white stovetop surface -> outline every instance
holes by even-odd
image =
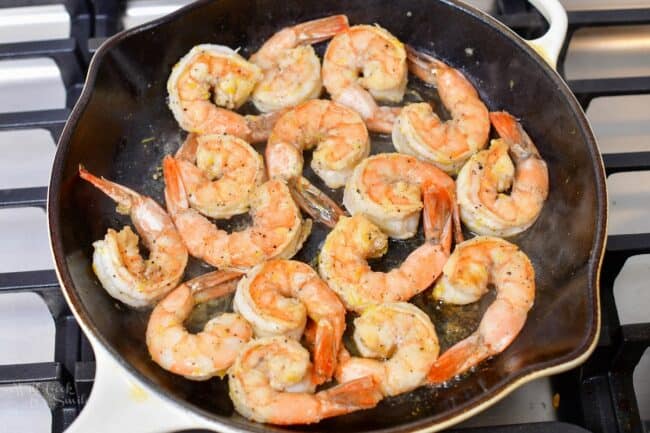
[[[570,46],[566,67],[568,79],[650,75],[650,25],[615,29],[586,29],[579,31]],[[54,324],[43,302],[35,294],[5,294],[0,297],[0,364],[52,361],[54,354]],[[0,113],[65,107],[65,92],[57,66],[50,59],[0,61]],[[603,152],[650,150],[650,95],[596,99],[587,112]],[[46,230],[46,219],[43,211],[35,208],[0,210],[0,272],[45,269],[52,268]],[[46,185],[55,145],[47,130],[0,131],[0,189]],[[609,233],[614,234],[650,232],[650,172],[616,174],[609,178],[610,206]],[[541,379],[524,386],[489,410],[466,422],[465,426],[506,424],[552,420],[556,418],[548,379]],[[0,43],[66,37],[69,32],[69,18],[62,5],[6,9],[0,14]],[[17,431],[38,433],[50,431],[51,416],[47,405],[38,392],[28,386],[0,387],[0,433]],[[646,282],[650,280],[650,255],[635,257],[628,262],[615,284],[617,306],[622,323],[650,322],[650,292]],[[122,22],[129,27],[147,21],[189,2],[185,0],[130,0]],[[650,352],[646,352],[634,375],[638,401],[644,419],[650,419]],[[604,0],[563,0],[568,9],[606,8],[611,2]],[[616,7],[649,6],[650,0],[620,0]],[[494,0],[475,0],[470,2],[489,9]],[[15,17],[32,22],[33,26],[15,25]]]

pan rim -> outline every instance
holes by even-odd
[[[541,69],[555,84],[569,105],[577,122],[582,130],[585,142],[592,157],[593,168],[596,175],[596,188],[597,214],[593,245],[587,264],[588,294],[593,307],[591,325],[580,344],[565,356],[540,363],[511,374],[490,393],[480,395],[449,412],[445,418],[435,421],[425,418],[400,425],[372,431],[377,433],[410,431],[420,433],[437,431],[449,427],[473,416],[499,401],[521,386],[535,379],[563,372],[583,363],[591,354],[597,345],[600,333],[601,317],[599,283],[607,236],[607,197],[604,164],[593,133],[585,114],[575,97],[559,74],[549,66],[542,57],[514,32],[491,16],[458,0],[433,0],[468,14],[506,36],[515,47],[532,58]],[[164,17],[121,32],[107,39],[92,57],[82,92],[69,117],[58,141],[56,154],[51,170],[47,206],[48,232],[50,248],[61,290],[75,317],[86,334],[90,334],[111,356],[120,365],[144,387],[167,401],[177,404],[229,432],[244,432],[247,426],[240,420],[221,416],[198,407],[182,399],[170,394],[132,366],[113,348],[95,326],[82,304],[65,262],[59,224],[60,206],[58,199],[62,182],[62,170],[67,156],[70,139],[94,91],[98,71],[106,54],[116,45],[132,36],[170,22],[192,10],[200,8],[214,0],[199,0]]]

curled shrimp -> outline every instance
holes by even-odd
[[[253,221],[252,225],[243,230],[231,233],[221,230],[205,217],[189,206],[187,195],[178,167],[177,161],[171,156],[166,156],[163,162],[163,170],[165,181],[165,196],[168,210],[190,254],[218,268],[245,271],[262,262],[274,258],[288,258],[293,256],[300,248],[311,230],[311,220],[303,221],[299,209],[293,200],[286,184],[277,180],[268,181],[255,190],[250,202],[250,213]]]
[[[309,352],[295,340],[276,336],[252,340],[243,348],[229,372],[229,394],[237,411],[246,418],[259,422],[284,425],[316,423],[323,419],[373,407],[381,400],[382,396],[378,386],[371,377],[365,377],[314,393],[315,387],[311,380],[312,374],[312,366],[309,359]]]
[[[405,106],[401,111],[392,130],[392,137],[395,148],[400,152],[415,156],[422,160],[430,162],[450,174],[456,174],[470,156],[486,146],[490,127],[487,107],[480,99],[477,91],[461,72],[436,59],[407,47],[409,69],[419,78],[437,88],[441,101],[452,117],[449,121],[443,121],[434,113],[429,103],[418,103]]]
[[[517,246],[499,238],[480,236],[457,245],[444,267],[443,272],[433,291],[433,298],[449,303],[462,305],[478,301],[488,290],[488,285],[494,285],[496,292],[496,299],[486,310],[476,331],[444,352],[431,368],[428,379],[431,383],[445,382],[462,373],[489,357],[500,353],[510,345],[523,327],[535,296],[535,276],[534,269],[528,257]]]
[[[328,235],[319,255],[319,272],[328,285],[339,295],[348,310],[361,312],[370,306],[387,302],[405,301],[428,288],[438,276],[450,253],[452,233],[452,199],[444,188],[430,188],[425,191],[424,199],[425,203],[424,220],[425,243],[410,253],[400,266],[385,273],[373,271],[367,261],[368,258],[376,258],[384,255],[388,247],[388,237],[382,230],[362,214],[341,218],[335,227]]]
[[[201,134],[231,134],[250,142],[258,142],[265,141],[275,121],[282,113],[270,113],[262,115],[251,115],[243,116],[230,110],[237,108],[247,100],[262,74],[258,67],[244,59],[228,47],[204,44],[196,46],[175,65],[167,82],[168,104],[176,120],[184,130]]]
[[[319,384],[329,380],[334,372],[338,352],[345,327],[345,308],[337,296],[310,266],[301,262],[290,260],[271,260],[255,267],[242,279],[238,285],[233,304],[235,310],[252,324],[256,337],[282,335],[298,340],[302,337],[308,317],[315,327],[313,383]]]
[[[372,155],[360,163],[354,170],[345,187],[343,202],[348,211],[353,214],[362,213],[391,237],[398,239],[405,239],[413,236],[418,228],[420,212],[423,206],[422,195],[425,188],[434,186],[445,189],[451,198],[453,216],[455,224],[457,241],[461,238],[457,207],[455,203],[455,184],[452,178],[431,164],[423,162],[411,156],[395,153]]]
[[[162,207],[153,200],[130,189],[102,178],[96,177],[80,166],[79,176],[106,194],[118,204],[117,211],[130,216],[135,227],[149,253],[148,259],[144,259],[140,254],[138,245],[139,237],[126,225],[120,232],[109,228],[103,240],[94,241],[93,269],[104,289],[113,297],[133,307],[145,307],[154,303],[177,285],[183,275],[188,258],[188,251],[172,220]]]
[[[214,218],[227,218],[248,211],[253,191],[265,181],[265,171],[262,157],[247,142],[234,136],[223,134],[203,135],[189,134],[186,140],[176,154],[177,164],[187,193],[190,206],[207,216]]]
[[[261,68],[263,75],[253,92],[252,100],[258,110],[265,112],[273,111],[297,105],[304,101],[318,97],[322,91],[321,70],[320,60],[311,45],[328,39],[348,28],[348,21],[346,15],[336,15],[298,24],[291,27],[287,27],[276,33],[249,59],[255,64]]]
[[[206,380],[214,376],[221,376],[231,366],[240,350],[252,338],[252,328],[238,313],[225,313],[211,319],[205,325],[201,332],[192,335],[184,326],[184,322],[197,304],[221,297],[233,292],[241,274],[227,271],[214,271],[181,284],[157,304],[149,319],[146,332],[146,341],[149,352],[153,360],[166,370],[192,380]]]
[[[279,178],[287,180],[302,175],[303,165],[302,151],[315,147],[311,165],[317,175],[331,188],[338,188],[343,186],[357,164],[369,155],[370,149],[370,142],[367,129],[363,121],[354,110],[328,100],[312,100],[301,104],[285,113],[274,126],[268,141],[265,157],[270,178]]]
[[[506,112],[489,113],[491,120],[501,139],[492,141],[490,148],[474,155],[461,170],[457,179],[457,190],[461,219],[473,231],[479,234],[498,236],[512,236],[529,228],[538,218],[549,191],[548,169],[531,139],[516,119]]]
[[[335,36],[329,44],[324,57],[322,72],[324,85],[333,100],[354,109],[361,114],[371,131],[390,133],[399,110],[397,107],[378,106],[377,101],[402,102],[407,82],[406,52],[403,44],[386,30],[376,25],[356,25]]]
[[[382,304],[369,308],[354,320],[354,341],[362,357],[352,357],[342,348],[340,362],[336,375],[338,382],[347,382],[360,377],[371,376],[379,383],[385,396],[393,396],[410,391],[425,383],[427,375],[438,356],[439,346],[436,331],[430,319],[422,310],[411,304],[404,302]]]

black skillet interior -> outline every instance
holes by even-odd
[[[597,332],[596,280],[604,233],[605,199],[602,171],[596,145],[582,113],[565,86],[543,62],[501,26],[496,26],[481,14],[451,2],[424,0],[387,1],[383,0],[320,0],[224,0],[204,1],[154,25],[135,30],[112,41],[97,54],[87,88],[64,133],[57,153],[50,194],[50,222],[57,264],[75,310],[94,333],[139,376],[158,385],[161,391],[208,413],[216,419],[258,432],[269,428],[245,421],[235,413],[227,394],[227,380],[215,379],[197,384],[164,372],[150,360],[143,340],[148,312],[131,311],[108,296],[91,271],[92,242],[102,237],[108,227],[118,228],[129,222],[115,213],[113,204],[99,192],[77,178],[77,167],[81,162],[93,173],[105,176],[163,202],[160,167],[163,156],[174,152],[184,137],[166,105],[166,80],[174,63],[195,44],[210,42],[241,48],[244,56],[251,54],[270,35],[286,25],[336,13],[346,13],[352,24],[378,23],[407,43],[436,55],[467,74],[491,110],[506,109],[520,118],[549,165],[551,185],[549,198],[536,225],[514,240],[532,259],[537,273],[537,299],[522,333],[506,351],[451,386],[443,388],[423,387],[411,393],[383,401],[378,408],[331,420],[303,429],[311,431],[366,431],[387,428],[397,431],[411,430],[453,417],[493,396],[518,379],[547,368],[571,362],[588,350]],[[486,303],[461,309],[435,306],[425,293],[414,301],[431,314],[445,347],[463,337],[479,320]],[[388,258],[375,264],[377,270],[400,261],[419,241],[392,243]],[[327,231],[318,226],[299,255],[300,260],[312,261]],[[415,83],[409,99],[435,99],[435,91]],[[373,136],[373,152],[392,150],[389,137]],[[207,270],[203,265],[194,261],[186,273],[189,277]]]

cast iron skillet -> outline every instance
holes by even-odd
[[[473,373],[446,388],[423,387],[411,393],[383,401],[376,409],[360,412],[297,430],[350,432],[381,431],[393,432],[432,431],[451,425],[490,405],[518,386],[534,378],[566,370],[583,361],[592,352],[599,330],[598,271],[603,252],[606,223],[606,195],[603,169],[596,143],[581,109],[563,81],[527,44],[498,22],[480,12],[455,1],[405,0],[398,2],[382,0],[219,0],[204,0],[159,20],[113,37],[95,54],[83,93],[66,126],[59,143],[50,183],[48,212],[51,241],[62,290],[97,354],[97,375],[91,399],[74,427],[79,431],[115,431],[120,426],[128,431],[167,431],[181,428],[204,427],[223,431],[287,431],[246,421],[235,413],[227,393],[227,379],[195,383],[167,373],[150,360],[143,338],[148,312],[137,312],[108,297],[91,271],[92,241],[103,237],[107,227],[120,227],[129,222],[115,213],[113,203],[76,176],[80,162],[96,175],[103,175],[163,202],[159,169],[163,155],[174,152],[184,136],[166,105],[166,81],[173,64],[194,45],[207,42],[241,48],[246,57],[274,32],[287,25],[332,14],[346,13],[352,23],[379,23],[405,42],[435,55],[466,72],[491,110],[506,109],[520,118],[550,167],[550,195],[537,224],[513,240],[531,257],[536,271],[537,297],[522,333],[505,352],[484,364]],[[434,309],[426,293],[414,301],[429,311],[443,339],[443,350],[475,327],[487,302],[461,309]],[[326,231],[319,226],[298,258],[308,261],[314,257]],[[417,242],[392,244],[388,259],[377,264],[378,268],[402,258]],[[387,137],[373,136],[374,152],[391,149]],[[187,277],[206,271],[198,262],[191,263]],[[108,408],[109,418],[100,415]],[[461,324],[459,333],[450,332]]]

